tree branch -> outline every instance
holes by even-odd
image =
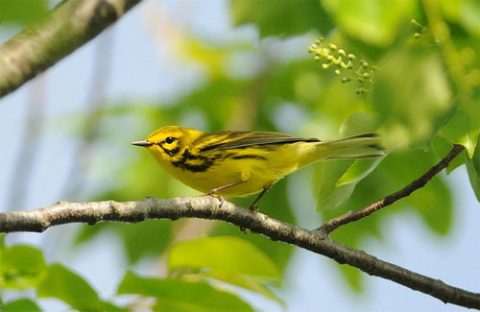
[[[445,157],[432,167],[423,175],[400,190],[362,209],[354,211],[350,211],[344,214],[330,220],[319,228],[318,231],[328,234],[334,230],[341,226],[368,216],[373,213],[396,202],[401,199],[408,196],[415,191],[424,186],[436,175],[449,165],[450,162],[460,153],[465,149],[464,146],[456,144]]]
[[[26,29],[12,38],[0,47],[0,98],[14,91],[23,84],[48,68],[93,38],[116,21],[141,0],[67,0],[53,11],[47,20],[40,24]]]
[[[229,202],[223,202],[209,196],[200,197],[164,199],[151,198],[141,201],[118,202],[110,201],[78,203],[60,202],[49,207],[25,211],[17,211],[0,213],[0,232],[10,232],[27,231],[42,232],[52,226],[77,222],[92,224],[103,221],[138,222],[150,219],[161,219],[196,218],[222,220],[243,228],[262,234],[276,241],[280,241],[294,245],[331,258],[340,263],[350,265],[370,274],[394,281],[405,286],[432,296],[444,302],[472,308],[480,308],[480,294],[471,292],[448,285],[441,281],[413,272],[401,267],[381,260],[362,251],[351,249],[332,240],[324,233],[317,231],[311,231],[271,218],[264,214],[236,206]]]

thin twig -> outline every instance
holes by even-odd
[[[103,221],[138,222],[150,219],[161,219],[196,218],[222,220],[243,228],[262,234],[276,241],[280,241],[294,245],[331,258],[340,263],[355,267],[369,274],[388,279],[415,290],[425,293],[446,303],[450,303],[466,307],[480,309],[480,294],[468,291],[446,284],[441,281],[411,271],[391,263],[386,262],[364,252],[348,248],[334,241],[323,233],[316,231],[311,231],[271,218],[264,214],[236,206],[229,202],[222,202],[213,197],[203,196],[203,197],[160,199],[151,198],[141,201],[119,202],[111,201],[76,203],[60,202],[49,207],[31,210],[0,213],[0,232],[36,231],[41,232],[52,226],[77,222],[92,224]]]
[[[321,226],[318,230],[323,233],[328,234],[339,227],[368,216],[373,213],[396,202],[397,201],[408,196],[415,191],[424,186],[436,175],[449,165],[449,163],[460,153],[465,149],[462,145],[456,144],[445,157],[420,177],[409,184],[405,187],[398,191],[389,195],[382,199],[362,209],[355,211],[351,211],[330,220]]]

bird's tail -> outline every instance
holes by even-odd
[[[318,142],[315,148],[316,159],[348,159],[371,158],[385,156],[384,149],[381,144],[381,138],[376,133],[367,133],[365,134],[357,135],[340,139],[338,140]]]

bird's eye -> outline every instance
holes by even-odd
[[[165,141],[168,145],[169,144],[173,143],[176,139],[173,137],[170,136],[166,138]]]

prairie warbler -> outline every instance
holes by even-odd
[[[249,208],[254,208],[260,198],[269,190],[272,185],[285,176],[307,165],[321,160],[336,159],[352,159],[374,157],[379,157],[384,155],[378,135],[371,133],[363,134],[332,141],[321,141],[316,138],[300,138],[277,132],[225,131],[208,133],[193,129],[176,126],[165,126],[151,133],[145,140],[133,142],[134,145],[146,147],[162,167],[171,175],[185,184],[206,194],[238,197],[261,192]]]

